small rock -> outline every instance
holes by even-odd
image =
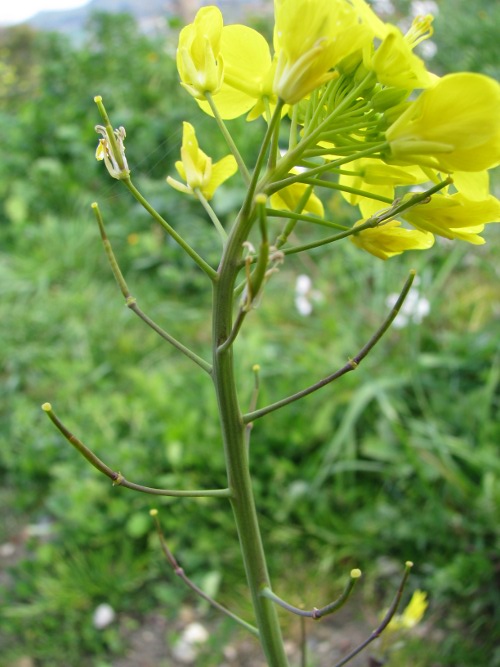
[[[206,642],[209,638],[209,634],[206,628],[202,624],[195,622],[193,622],[186,627],[183,633],[183,639],[189,643],[194,644],[201,644]]]
[[[15,545],[9,542],[0,545],[0,557],[4,558],[8,558],[14,555],[16,548],[15,550]]]
[[[172,650],[174,657],[183,664],[191,664],[195,661],[198,654],[198,647],[209,639],[209,633],[205,627],[199,623],[193,622],[186,627],[178,641]]]
[[[116,618],[116,614],[114,610],[110,605],[106,603],[101,603],[95,610],[93,616],[93,624],[95,628],[100,630],[105,628],[111,624]]]

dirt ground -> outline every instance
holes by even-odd
[[[202,644],[194,647],[197,655],[191,660],[179,651],[184,633],[191,627],[200,625],[207,630],[210,636],[212,621],[197,617],[194,611],[185,608],[179,620],[172,624],[159,614],[152,614],[146,618],[144,624],[130,636],[130,650],[125,657],[113,661],[113,667],[179,667],[186,665],[201,667],[267,667],[257,642],[237,631],[217,652],[219,657],[213,655],[209,658],[210,649]],[[320,621],[309,621],[307,625],[307,653],[311,667],[331,667],[369,636],[372,630],[358,618],[354,619],[350,611],[341,611],[332,618],[326,618]],[[298,623],[290,632],[290,638],[286,640],[285,645],[291,667],[301,667],[300,628]],[[375,664],[369,660],[369,649],[348,663],[352,667],[370,667]]]
[[[267,667],[258,642],[247,633],[225,619],[221,631],[221,617],[215,613],[200,615],[196,607],[183,606],[175,620],[168,619],[161,610],[151,613],[140,620],[120,615],[111,622],[119,624],[120,633],[128,646],[124,656],[107,659],[102,655],[102,665],[119,667]],[[317,621],[305,619],[307,667],[332,667],[370,636],[377,623],[376,614],[368,619],[366,611],[361,611],[354,595],[341,610],[333,615]],[[283,632],[286,650],[291,667],[303,667],[301,644],[301,622],[296,616],[287,624]],[[24,554],[21,542],[7,552],[3,544],[0,549],[0,588],[8,583],[7,566],[16,562]],[[372,658],[372,648],[376,648],[376,640],[369,648],[349,662],[349,667],[377,667],[381,664]],[[39,663],[30,656],[25,656],[6,666],[0,659],[1,667],[37,667]],[[82,665],[69,665],[66,667],[86,667]]]

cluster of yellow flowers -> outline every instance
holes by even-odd
[[[262,191],[272,196],[273,207],[292,210],[309,187],[310,201],[301,207],[323,216],[322,204],[313,193],[314,188],[330,186],[320,175],[335,175],[335,186],[350,204],[359,207],[361,217],[358,226],[395,200],[397,187],[417,189],[452,176],[447,185],[425,202],[358,232],[350,238],[357,245],[383,259],[410,249],[426,249],[434,244],[434,235],[481,244],[484,225],[500,219],[500,201],[489,193],[488,170],[500,164],[500,84],[487,76],[470,73],[455,73],[441,78],[427,71],[425,64],[412,49],[432,34],[432,16],[418,17],[405,35],[397,27],[381,21],[364,0],[276,0],[273,51],[261,33],[244,25],[226,25],[217,6],[202,7],[191,24],[181,30],[176,59],[182,85],[206,112],[220,121],[246,115],[249,122],[262,116],[270,124],[273,114],[289,115],[291,128],[289,146],[278,160]],[[176,166],[183,183],[169,178],[170,185],[188,194],[199,190],[209,200],[218,186],[238,170],[234,156],[228,156],[213,166],[210,158],[199,149],[193,126],[185,122],[181,160]]]

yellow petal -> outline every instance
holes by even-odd
[[[434,237],[431,233],[414,230],[408,230],[402,227],[399,222],[394,220],[377,227],[364,230],[350,237],[351,241],[358,247],[363,249],[381,259],[385,260],[393,256],[398,255],[407,250],[420,250],[430,248],[434,243]],[[363,220],[355,224],[357,225],[362,224]]]
[[[386,137],[390,144],[392,155],[399,160],[414,162],[428,157],[439,168],[448,172],[459,171],[479,171],[493,167],[500,162],[500,85],[495,80],[483,75],[471,73],[458,73],[445,76],[434,86],[424,91],[416,101],[411,104],[386,132]]]
[[[470,200],[479,201],[486,199],[489,195],[489,175],[487,169],[479,172],[459,172],[457,171],[453,173],[453,183],[457,190]]]
[[[308,186],[301,183],[295,183],[287,187],[272,195],[271,194],[270,203],[272,207],[278,210],[283,210],[296,211],[299,204]],[[324,213],[324,208],[320,199],[312,192],[302,210],[305,213],[310,213],[319,217],[323,217]]]
[[[212,166],[212,169],[210,181],[202,187],[202,192],[206,199],[208,200],[212,198],[215,191],[220,185],[237,172],[238,168],[235,158],[231,155],[228,155],[223,158]]]
[[[459,238],[474,243],[479,243],[477,234],[481,232],[484,224],[500,221],[500,203],[498,199],[491,195],[480,201],[468,200],[461,192],[451,195],[434,195],[430,202],[413,207],[404,213],[404,218],[415,227],[421,230],[426,230],[449,239]]]
[[[371,66],[376,73],[379,82],[385,85],[408,90],[420,88],[426,88],[434,84],[434,80],[427,70],[424,62],[412,52],[411,47],[405,39],[402,33],[394,26],[389,26],[388,33],[384,40],[375,53],[371,62]]]
[[[177,66],[182,84],[188,92],[197,99],[203,99],[207,92],[214,93],[218,90],[222,82],[223,71],[222,60],[219,56],[220,42],[223,25],[222,15],[217,7],[202,7],[196,15],[194,22],[181,30],[179,37],[179,43],[177,51]]]
[[[276,20],[274,36],[274,44],[278,59],[274,84],[274,90],[279,97],[291,105],[296,103],[336,74],[332,70],[340,61],[361,48],[371,39],[373,33],[363,24],[355,9],[348,2],[331,2],[331,0],[283,0],[276,7]]]
[[[268,98],[271,106],[276,104],[276,98],[272,89],[272,83],[274,75],[274,65],[268,44],[262,35],[249,27],[241,25],[224,26],[222,33],[220,53],[224,63],[224,81],[214,98],[214,102],[221,117],[225,119],[233,119],[246,113],[259,104],[264,97]],[[209,105],[203,101],[199,101],[200,106],[208,115],[213,115]]]

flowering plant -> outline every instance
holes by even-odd
[[[211,116],[227,143],[229,154],[216,163],[200,149],[194,126],[184,122],[181,158],[175,165],[181,181],[168,176],[167,183],[183,195],[197,198],[221,239],[222,250],[218,266],[212,266],[142,195],[134,184],[125,155],[125,128],[113,129],[100,96],[95,98],[103,123],[97,127],[100,137],[96,155],[165,231],[186,252],[212,285],[212,355],[209,361],[163,329],[139,308],[117,263],[97,204],[92,204],[110,263],[128,307],[160,336],[211,377],[216,395],[227,474],[226,489],[157,489],[136,484],[109,467],[65,427],[47,402],[43,407],[57,427],[88,461],[118,485],[158,496],[215,497],[231,503],[255,615],[255,625],[250,625],[201,592],[182,570],[164,541],[156,510],[152,510],[167,560],[179,576],[193,589],[256,636],[271,667],[288,665],[275,606],[314,620],[338,609],[347,599],[361,572],[353,569],[339,600],[308,612],[294,607],[275,594],[269,577],[252,486],[249,443],[252,426],[259,419],[314,392],[356,369],[392,324],[408,295],[414,276],[413,271],[378,329],[353,358],[315,383],[264,407],[258,407],[259,367],[254,365],[255,391],[249,410],[241,410],[232,351],[240,332],[279,265],[289,256],[350,239],[358,248],[384,260],[407,251],[429,249],[437,236],[481,244],[484,225],[500,219],[500,202],[488,192],[488,171],[500,162],[500,84],[485,76],[463,72],[440,78],[427,71],[424,63],[414,52],[414,47],[432,34],[432,16],[418,17],[406,34],[379,19],[364,0],[275,0],[275,22],[272,48],[258,31],[243,25],[226,25],[217,6],[203,7],[179,35],[177,62],[181,84],[204,112]],[[262,139],[255,164],[246,164],[224,121],[245,115],[249,122],[262,121]],[[246,190],[233,223],[225,226],[210,203],[220,185],[238,172]],[[321,193],[336,191],[356,210],[357,221],[348,227],[331,220],[321,200]],[[412,563],[407,563],[399,590],[382,623],[365,642],[336,664],[344,665],[387,627],[394,615]],[[303,245],[293,242],[293,230],[299,225],[316,225],[328,230],[320,239]]]

